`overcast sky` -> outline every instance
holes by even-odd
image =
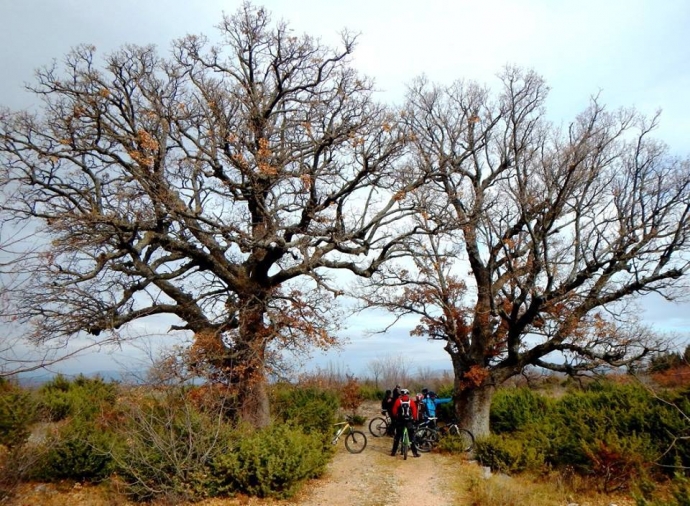
[[[690,2],[686,0],[497,0],[467,1],[351,0],[346,2],[287,0],[258,1],[277,19],[286,20],[296,32],[317,36],[330,45],[336,44],[343,28],[361,34],[353,62],[357,68],[374,79],[384,101],[401,101],[407,82],[423,73],[435,82],[449,83],[457,79],[477,80],[490,86],[496,84],[495,75],[507,64],[531,68],[544,76],[552,90],[546,106],[553,121],[567,122],[586,106],[589,96],[600,93],[601,101],[611,107],[633,106],[649,116],[661,109],[661,124],[656,135],[684,158],[690,151]],[[34,100],[22,87],[33,80],[34,69],[60,59],[76,44],[92,43],[102,55],[127,43],[156,45],[161,53],[166,53],[172,40],[190,33],[204,33],[214,40],[223,13],[232,14],[241,6],[239,1],[193,0],[120,0],[113,2],[94,0],[0,0],[0,105],[15,109],[33,106]],[[350,338],[341,351],[317,357],[313,363],[342,366],[358,374],[375,358],[409,349],[416,367],[450,368],[449,358],[438,344],[408,337],[406,328],[399,327],[386,336],[363,338],[374,317],[354,322],[345,335]],[[690,327],[690,305],[661,304],[657,299],[644,302],[648,321],[659,328],[687,334]],[[120,363],[129,361],[121,352],[115,357],[99,355],[68,364],[89,371],[110,367],[107,362],[116,357]]]

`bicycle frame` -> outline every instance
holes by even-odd
[[[401,451],[405,460],[407,459],[407,455],[410,449],[410,444],[409,431],[407,425],[405,425],[403,429],[403,431],[401,443]]]
[[[351,453],[361,453],[366,448],[367,444],[366,436],[362,431],[354,429],[352,423],[352,419],[348,418],[345,422],[338,422],[333,425],[336,427],[340,427],[334,436],[331,441],[332,445],[335,446],[341,437],[344,437],[344,443],[347,450]]]
[[[335,445],[338,441],[341,436],[348,430],[350,429],[350,425],[349,422],[345,421],[346,422],[338,422],[333,425],[338,426],[342,425],[343,427],[339,429],[335,435],[332,440],[332,444]]]
[[[429,428],[434,430],[438,430],[437,422],[438,418],[436,417],[427,417],[421,422],[416,426],[419,428]]]

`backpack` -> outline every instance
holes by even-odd
[[[411,420],[412,416],[410,404],[410,399],[406,400],[402,400],[398,412],[398,418],[401,420]]]

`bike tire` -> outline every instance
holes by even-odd
[[[375,417],[370,421],[369,426],[369,430],[371,434],[375,437],[381,437],[385,436],[388,432],[388,425],[385,419],[381,417]]]
[[[474,449],[475,439],[472,433],[468,430],[464,429],[455,426],[452,430],[451,435],[461,440],[461,448],[463,452],[470,452]]]
[[[427,453],[432,450],[435,444],[435,438],[432,430],[427,428],[418,429],[415,433],[415,437],[416,445],[419,451]]]
[[[351,453],[355,454],[360,453],[366,448],[367,444],[367,439],[365,434],[361,431],[357,430],[353,430],[346,436],[344,441],[346,449]]]

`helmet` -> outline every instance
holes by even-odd
[[[435,392],[431,391],[428,394],[428,396],[433,398],[437,397],[437,394]]]
[[[400,390],[400,394],[403,395],[409,395],[409,390],[404,388]]]

